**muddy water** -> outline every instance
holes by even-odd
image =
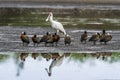
[[[118,53],[110,53],[112,52],[104,53],[105,52],[99,53],[91,53],[87,54],[85,53],[81,54],[75,53],[37,53],[16,53],[12,52],[14,53],[0,53],[0,79],[5,80],[10,80],[8,79],[15,80],[34,80],[32,79],[39,80],[81,80],[119,80],[120,78],[120,71],[119,73],[120,67],[119,68],[120,63],[120,54]]]

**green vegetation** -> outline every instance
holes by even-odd
[[[69,57],[68,55],[69,61],[74,61],[80,63],[78,62],[83,63],[89,60],[95,60],[95,59],[104,61],[105,62],[112,63],[116,62],[120,62],[120,52],[106,52],[108,53],[104,52],[106,53],[103,52],[99,53],[101,52],[97,53],[70,53]],[[16,63],[18,61],[20,57],[20,53],[15,53],[13,54],[0,54],[0,63],[1,63],[7,60],[11,57],[15,60]],[[49,54],[48,52],[48,54],[43,56],[42,54],[42,56],[40,55],[37,56],[38,60],[45,59],[50,57]],[[32,54],[28,56],[30,57],[28,58],[32,57],[31,58],[33,57],[31,56]]]
[[[79,62],[83,63],[90,59],[94,60],[92,59],[104,60],[102,61],[110,63],[119,62],[120,60],[120,52],[112,52],[114,53],[99,53],[100,55],[98,58],[98,53],[90,53],[86,54],[86,53],[81,54],[77,54],[73,53],[71,55],[70,60],[72,60],[76,62],[76,61]],[[103,54],[104,54],[104,58],[103,59]]]
[[[1,54],[0,55],[0,62],[2,62],[6,61],[9,57],[9,55]]]
[[[54,18],[54,19],[59,21],[62,22],[65,28],[74,28],[91,29],[120,29],[119,26],[120,26],[119,22],[120,23],[120,13],[119,15],[120,11],[118,10],[89,10],[87,9],[83,10],[75,8],[76,9],[55,9],[39,8],[40,9],[34,8],[0,8],[0,26],[5,26],[3,25],[8,26],[6,25],[11,26],[34,26],[45,27],[49,27],[50,25],[50,23],[49,22],[45,22],[45,20],[48,15],[48,11],[53,11],[55,17]],[[118,23],[112,23],[112,22],[108,21],[110,20],[106,21],[103,19],[110,19],[112,20],[113,18],[113,21],[114,22],[115,19],[116,21],[117,19]],[[99,24],[100,22],[102,24]],[[98,24],[96,24],[97,22]]]

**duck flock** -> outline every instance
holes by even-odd
[[[49,12],[49,14],[46,20],[47,21],[49,20],[51,24],[51,27],[57,30],[56,31],[54,34],[49,33],[51,32],[45,32],[47,33],[40,38],[39,36],[38,38],[36,34],[31,37],[33,38],[31,38],[34,44],[34,46],[38,45],[37,46],[41,43],[44,43],[46,47],[48,44],[51,44],[51,46],[57,46],[59,41],[60,41],[60,37],[59,32],[63,33],[64,37],[64,44],[66,45],[70,45],[72,40],[71,39],[70,35],[67,34],[63,26],[60,22],[53,20],[53,13],[51,12]],[[81,36],[80,34],[81,38],[80,36],[80,42],[86,44],[87,41],[93,42],[93,45],[96,45],[97,40],[98,41],[102,44],[102,43],[107,44],[107,42],[109,42],[112,38],[112,34],[111,36],[108,32],[107,34],[105,29],[104,31],[103,29],[102,34],[98,33],[93,34],[89,39],[87,32],[88,31],[84,31],[84,32]],[[23,41],[23,46],[27,45],[27,47],[30,42],[30,40],[27,34],[25,33],[27,32],[22,32],[21,36],[20,36],[22,43]]]
[[[51,44],[51,46],[57,46],[57,45],[60,40],[60,35],[56,33],[52,34],[49,32],[48,32],[40,38],[39,36],[38,38],[36,34],[32,36],[31,40],[33,41],[34,45],[34,46],[38,46],[40,43],[44,43],[46,47],[48,45],[46,44]],[[22,42],[23,42],[23,46],[28,46],[30,42],[30,39],[26,33],[27,32],[22,32],[22,33],[20,37]],[[70,45],[71,43],[71,37],[68,35],[67,34],[64,38],[64,41],[65,45]]]
[[[21,36],[20,37],[21,40],[23,44],[23,46],[28,46],[30,42],[32,39],[32,41],[34,45],[34,46],[38,46],[40,43],[44,43],[45,47],[46,46],[49,44],[51,44],[52,48],[54,46],[58,46],[58,44],[60,40],[60,38],[61,38],[59,34],[56,33],[52,34],[50,32],[46,32],[46,34],[41,37],[38,37],[36,34],[31,37],[31,39],[30,41],[30,37],[25,33],[27,32],[22,32]],[[104,43],[106,46],[107,42],[111,41],[112,37],[112,35],[111,35],[104,30],[103,30],[101,34],[100,33],[96,33],[89,37],[87,31],[83,31],[85,32],[81,35],[80,36],[79,41],[84,44],[87,44],[88,41],[93,43],[93,45],[96,45],[96,42],[100,42],[100,44]],[[70,36],[69,35],[65,35],[64,37],[64,41],[63,41],[65,46],[68,45],[70,45],[72,41]]]

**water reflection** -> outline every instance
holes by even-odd
[[[93,80],[95,79],[99,79],[101,77],[96,77],[98,78],[94,77],[99,75],[96,75],[102,72],[99,71],[103,70],[106,70],[101,73],[104,74],[106,73],[103,73],[107,70],[104,69],[108,69],[110,67],[114,67],[114,65],[119,65],[120,57],[120,53],[104,52],[99,52],[95,53],[10,53],[1,53],[0,56],[0,66],[1,64],[0,70],[2,66],[4,67],[6,67],[2,69],[4,70],[0,72],[0,75],[4,73],[9,76],[7,79],[5,76],[3,80],[6,80],[10,78],[9,74],[9,69],[8,71],[5,69],[8,65],[7,64],[9,63],[9,68],[14,70],[13,71],[11,74],[15,74],[13,75],[20,78],[22,77],[24,78],[26,77],[30,77],[28,78],[27,79],[31,79],[31,77],[33,77],[28,75],[33,75],[35,76],[39,74],[39,75],[43,75],[44,78],[47,78],[42,80],[45,80],[49,78],[52,77],[53,79],[60,78],[56,80],[58,80],[63,79],[61,80],[65,80],[59,76],[62,76],[64,73],[65,78],[72,80],[72,79],[68,77],[74,77],[75,80],[76,76],[78,77],[78,79],[86,79],[84,78],[79,78],[81,77],[76,75],[79,75],[80,74],[85,77],[85,75],[83,75],[82,74],[84,74],[84,71],[88,70],[88,73],[86,75],[91,75],[89,71],[93,70],[92,69],[92,67],[88,65],[88,63],[94,67],[94,69],[97,69],[97,72],[93,72],[94,75],[91,76],[93,76]],[[111,72],[108,77],[105,76],[102,78],[105,79],[109,77],[112,78],[111,75],[114,76],[116,76],[115,75],[111,73],[116,73],[120,74],[120,72],[118,72],[112,68],[111,68],[109,72]],[[82,68],[85,64],[87,68]],[[15,65],[15,67],[11,67],[11,65]],[[108,67],[104,68],[106,67],[103,65],[107,65]],[[15,78],[11,80],[16,80],[16,78]],[[119,70],[120,68],[115,68]],[[120,77],[116,77],[120,79]],[[88,79],[85,80],[89,80],[89,77]],[[26,74],[28,76],[25,76]],[[6,70],[7,72],[5,72]],[[1,75],[0,77],[1,79]],[[83,69],[83,72],[82,71]],[[71,75],[73,76],[70,76]],[[47,77],[48,75],[48,78]]]
[[[27,60],[26,59],[27,56],[28,58],[28,53],[21,53],[20,55],[20,59],[23,61]]]
[[[56,66],[60,66],[62,63],[65,56],[65,54],[54,53],[50,55],[52,56],[50,57],[52,60],[51,65],[50,63],[48,70],[46,67],[45,69],[48,74],[48,76],[51,76],[52,72],[52,68],[54,68]],[[68,54],[67,52],[66,54]]]

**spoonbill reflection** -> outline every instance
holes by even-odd
[[[53,58],[51,64],[50,63],[49,69],[45,68],[46,72],[47,70],[48,76],[51,76],[53,67],[58,66],[60,66],[62,63],[64,58],[64,54],[60,55],[61,54],[55,55],[57,54],[52,54]],[[57,57],[54,57],[55,56]]]

